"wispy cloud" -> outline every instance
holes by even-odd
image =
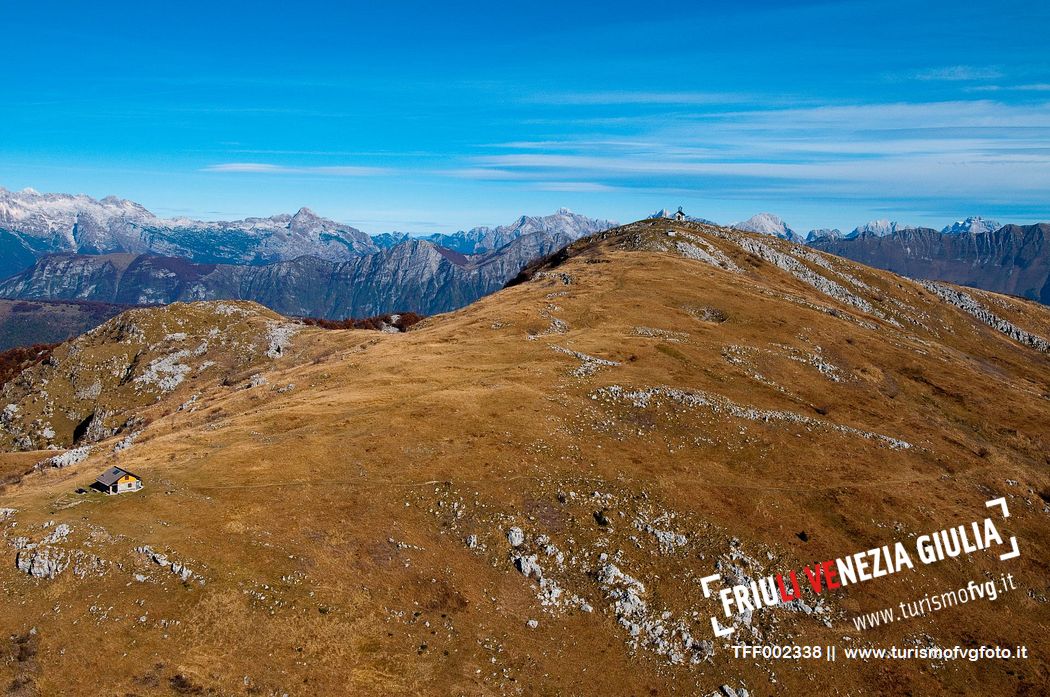
[[[591,105],[707,105],[740,103],[756,99],[754,95],[732,92],[686,92],[664,91],[597,91],[593,92],[555,92],[530,95],[523,98],[524,102],[542,104]]]
[[[995,79],[1003,77],[1003,73],[999,68],[988,66],[955,65],[917,70],[907,75],[912,79],[923,81],[973,81]]]
[[[268,174],[301,174],[346,177],[369,176],[391,173],[388,168],[361,166],[293,166],[246,162],[238,163],[224,163],[209,165],[200,170],[206,172]]]
[[[1050,92],[1050,83],[1028,83],[1030,84],[1008,85],[984,85],[971,87],[968,91],[977,92],[991,92],[1014,91],[1039,92]]]
[[[890,196],[933,199],[946,196],[1032,201],[1050,188],[1050,104],[1009,105],[987,99],[920,103],[888,103],[723,111],[697,110],[670,120],[657,115],[605,133],[598,129],[584,138],[561,137],[490,145],[487,153],[468,158],[464,167],[443,173],[463,178],[515,182],[528,188],[571,192],[617,190],[664,192],[677,186],[724,198],[747,196],[776,199],[810,196],[868,199]]]
[[[543,191],[575,193],[594,193],[611,192],[620,190],[618,187],[592,182],[564,181],[566,182],[539,182],[534,184],[533,188]]]

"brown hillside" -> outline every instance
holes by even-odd
[[[799,694],[823,685],[845,694],[1040,694],[1047,684],[1047,537],[1050,449],[1050,311],[1006,296],[919,283],[764,236],[693,224],[646,220],[578,242],[513,286],[453,314],[429,318],[401,334],[302,328],[278,358],[209,372],[156,401],[103,380],[99,398],[123,407],[121,419],[144,419],[134,442],[114,453],[123,433],[97,442],[82,461],[32,474],[0,495],[6,545],[0,575],[3,683],[26,694],[710,694],[725,685],[758,694]],[[733,637],[716,640],[709,623],[719,606],[703,596],[700,578],[718,573],[723,583],[794,569],[982,518],[987,500],[1005,495],[1012,515],[1001,529],[1019,540],[1021,557],[1004,562],[991,550],[896,574],[736,619]],[[733,658],[733,643],[882,646],[1029,645],[1028,661],[769,661]],[[1010,572],[1019,590],[873,630],[856,631],[851,617]],[[68,397],[113,355],[128,357],[123,334],[92,334],[81,363],[37,366],[33,384]],[[114,463],[144,477],[143,491],[119,496],[74,493]],[[136,312],[135,326],[191,317],[194,335],[225,319],[206,304]],[[32,439],[42,397],[23,392],[15,422]],[[240,340],[263,348],[272,318],[257,311]]]

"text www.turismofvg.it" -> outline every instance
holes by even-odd
[[[919,617],[948,608],[979,600],[994,601],[1004,594],[1017,588],[1013,575],[1008,573],[1001,575],[998,579],[986,580],[979,582],[970,581],[966,586],[949,590],[939,594],[929,594],[920,599],[908,602],[902,602],[895,606],[853,617],[853,622],[857,630],[864,630],[892,623],[899,620]]]

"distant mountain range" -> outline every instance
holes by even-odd
[[[1006,225],[976,215],[957,221],[938,230],[913,226],[885,219],[870,221],[845,234],[836,229],[813,229],[803,237],[778,216],[770,213],[761,213],[730,226],[742,230],[765,234],[807,245],[872,266],[920,279],[942,280],[1015,295],[1050,304],[1050,251],[1047,247],[1048,224],[1022,226]]]
[[[97,200],[87,196],[56,193],[42,194],[30,189],[14,192],[0,188],[0,279],[30,268],[38,258],[48,254],[150,254],[184,259],[201,264],[265,265],[306,256],[333,262],[345,262],[363,256],[379,253],[411,239],[407,234],[391,233],[372,237],[351,226],[318,216],[306,207],[295,213],[231,221],[202,221],[186,218],[162,219],[139,204],[112,196]],[[538,234],[576,238],[614,226],[611,221],[595,220],[561,209],[552,215],[540,217],[523,216],[511,224],[494,228],[480,227],[448,235],[435,234],[421,239],[466,255],[493,252],[524,235]]]
[[[576,214],[564,207],[551,215],[542,217],[522,216],[512,224],[496,227],[479,227],[450,234],[437,233],[414,237],[466,255],[486,254],[501,249],[523,235],[536,234],[562,234],[575,239],[613,227],[617,224],[606,220],[595,220]],[[388,233],[371,238],[380,247],[389,248],[413,238],[406,233]]]
[[[777,215],[770,213],[759,213],[744,221],[733,223],[729,227],[741,230],[771,235],[792,241],[809,244],[818,240],[831,239],[851,239],[870,236],[879,237],[889,236],[904,231],[917,229],[916,226],[904,224],[886,219],[873,220],[854,228],[851,232],[843,234],[840,230],[827,228],[810,230],[806,235],[799,234]],[[975,234],[995,231],[1002,227],[997,221],[987,220],[979,216],[973,216],[944,227],[940,232],[947,234]],[[696,222],[710,222],[698,220]]]
[[[159,218],[137,203],[113,197],[96,200],[88,196],[0,190],[0,279],[0,297],[19,300],[77,300],[129,305],[217,299],[252,299],[284,314],[339,319],[405,311],[429,314],[456,309],[500,288],[530,262],[580,238],[616,226],[612,221],[588,218],[563,208],[548,216],[523,216],[507,225],[417,236],[396,232],[370,236],[354,227],[318,216],[305,207],[293,214],[220,222]],[[1050,255],[1044,246],[1048,225],[1008,226],[976,216],[955,222],[938,231],[887,220],[873,220],[845,234],[836,229],[811,230],[804,236],[775,214],[761,213],[730,227],[802,243],[868,264],[918,278],[946,280],[1050,303]],[[672,218],[677,214],[661,209],[649,218]],[[712,220],[685,215],[687,220],[712,225]]]
[[[1050,305],[1050,249],[1046,246],[1050,235],[1050,223],[1023,226],[1007,225],[994,230],[966,233],[919,228],[902,228],[887,234],[868,234],[839,239],[824,238],[811,241],[812,247],[866,264],[915,278],[941,280],[1019,296]]]
[[[31,190],[12,192],[0,189],[0,278],[21,271],[42,255],[60,253],[99,254],[124,253],[149,253],[182,258],[201,263],[264,264],[307,255],[339,262],[380,250],[369,236],[353,227],[322,218],[305,207],[293,215],[282,214],[266,218],[249,218],[237,221],[204,222],[186,218],[172,219],[159,218],[137,203],[113,197],[96,200],[83,195],[41,194]]]
[[[609,221],[592,219],[562,209],[547,217],[523,216],[510,225],[418,238],[395,234],[370,237],[354,228],[321,218],[305,208],[294,214],[215,223],[186,220],[164,221],[134,203],[113,198],[97,201],[84,196],[1,191],[0,202],[0,239],[22,256],[0,253],[11,267],[18,258],[21,267],[0,284],[0,297],[15,299],[84,300],[121,304],[163,304],[178,301],[221,299],[251,299],[285,314],[340,319],[403,311],[431,314],[456,309],[500,288],[526,264],[581,237],[615,226]]]

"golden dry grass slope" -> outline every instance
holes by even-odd
[[[912,281],[767,237],[687,223],[643,221],[577,243],[522,282],[455,313],[431,318],[404,334],[289,328],[260,308],[239,304],[244,352],[217,349],[210,331],[239,332],[213,303],[134,312],[80,340],[24,380],[6,424],[38,448],[45,414],[61,441],[87,410],[120,411],[79,461],[41,469],[4,490],[0,685],[14,694],[218,694],[283,695],[416,694],[712,694],[724,686],[758,696],[832,690],[836,694],[1046,694],[1050,400],[1050,314],[1041,306],[1004,296]],[[703,595],[701,577],[719,575],[719,587],[880,546],[989,516],[986,500],[1003,496],[1012,516],[1000,528],[1019,540],[1021,557],[1000,562],[997,548],[925,566],[734,618],[734,635],[719,640],[710,628],[719,605]],[[860,632],[851,618],[1008,572],[1019,588],[1002,596]],[[842,646],[1029,645],[1027,661],[845,661]],[[731,646],[738,643],[839,645],[837,662],[735,660]],[[74,493],[114,463],[144,477],[142,492],[118,496]],[[176,354],[188,369],[170,391],[143,388],[139,377]],[[222,370],[190,365],[203,334]],[[140,432],[129,445],[118,431],[130,418]],[[280,353],[267,351],[275,336],[286,343]]]

